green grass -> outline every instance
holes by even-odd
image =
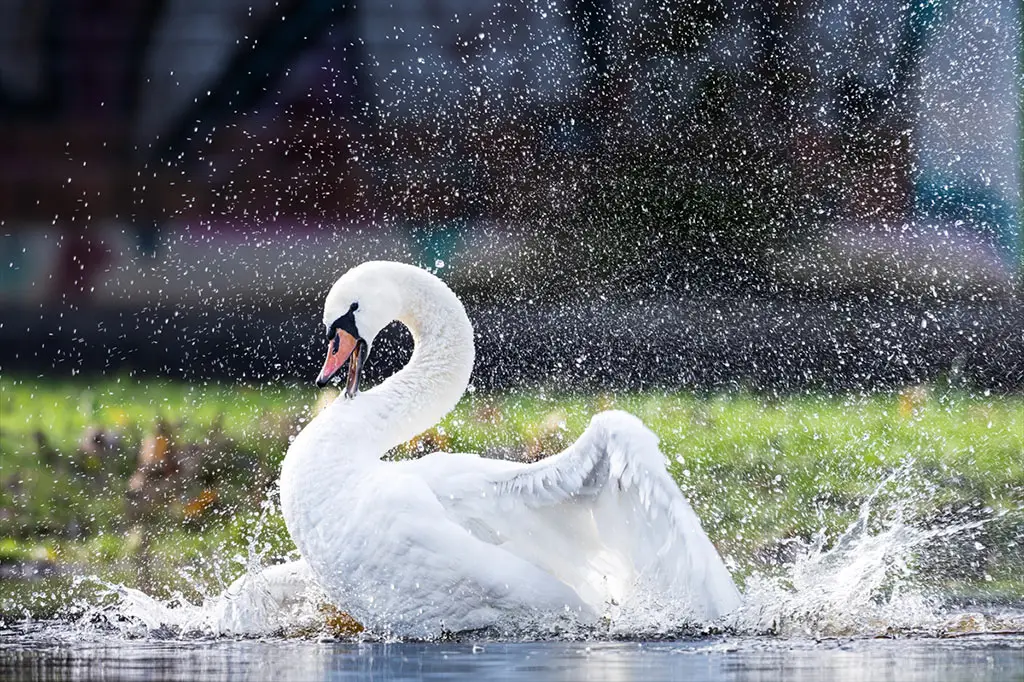
[[[393,455],[401,458],[434,448],[533,457],[558,451],[582,432],[593,413],[613,407],[634,412],[658,434],[673,473],[723,555],[731,559],[740,578],[786,560],[789,537],[807,540],[819,530],[832,538],[854,518],[860,505],[894,470],[905,471],[878,501],[879,524],[900,511],[924,526],[1005,513],[978,533],[952,537],[927,559],[937,577],[976,589],[987,584],[1019,600],[1024,595],[1024,398],[970,395],[918,387],[890,395],[852,396],[803,395],[775,399],[747,393],[698,396],[688,393],[548,395],[541,391],[512,394],[470,393],[437,429]],[[320,395],[308,387],[190,384],[130,378],[56,380],[0,376],[0,565],[45,558],[80,574],[95,574],[165,594],[180,591],[192,597],[236,573],[251,547],[274,556],[293,550],[279,517],[260,513],[292,434],[313,411]],[[202,465],[193,480],[152,511],[135,514],[125,495],[140,445],[161,418],[171,423],[172,441],[202,453]],[[117,445],[100,454],[85,453],[79,443],[89,428],[117,437]],[[20,598],[11,591],[0,612],[10,614]],[[211,491],[215,501],[190,512],[197,499]]]

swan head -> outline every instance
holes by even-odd
[[[353,268],[340,277],[331,288],[325,300],[323,320],[328,347],[326,360],[316,382],[319,387],[326,386],[348,364],[345,395],[351,398],[358,392],[359,375],[374,339],[384,327],[403,315],[403,297],[393,273],[388,272],[390,263],[370,262]]]

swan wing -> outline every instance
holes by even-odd
[[[739,594],[727,569],[690,506],[668,472],[656,436],[635,417],[625,412],[613,411],[597,414],[584,434],[565,451],[530,465],[464,456],[431,455],[431,485],[448,512],[477,537],[492,542],[554,574],[575,589],[585,601],[597,607],[610,602],[671,602],[676,609],[700,621],[712,620],[739,606]]]

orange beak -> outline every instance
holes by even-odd
[[[330,340],[327,355],[322,369],[315,383],[320,387],[326,386],[332,378],[339,373],[347,360],[352,356],[359,346],[359,341],[350,334],[338,328],[335,334]],[[353,366],[350,370],[355,369],[358,376],[358,358],[353,358]]]

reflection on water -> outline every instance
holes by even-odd
[[[498,643],[370,644],[284,640],[132,640],[70,632],[63,626],[35,625],[0,631],[0,680],[110,680],[155,679],[178,680],[339,680],[372,678],[378,680],[437,679],[538,680],[604,680],[613,681],[667,679],[740,680],[929,680],[934,679],[1011,680],[1024,678],[1024,636],[983,635],[952,640],[929,639],[800,641],[765,638],[708,638],[675,642],[644,643],[632,642],[596,643],[551,642],[533,643]]]

